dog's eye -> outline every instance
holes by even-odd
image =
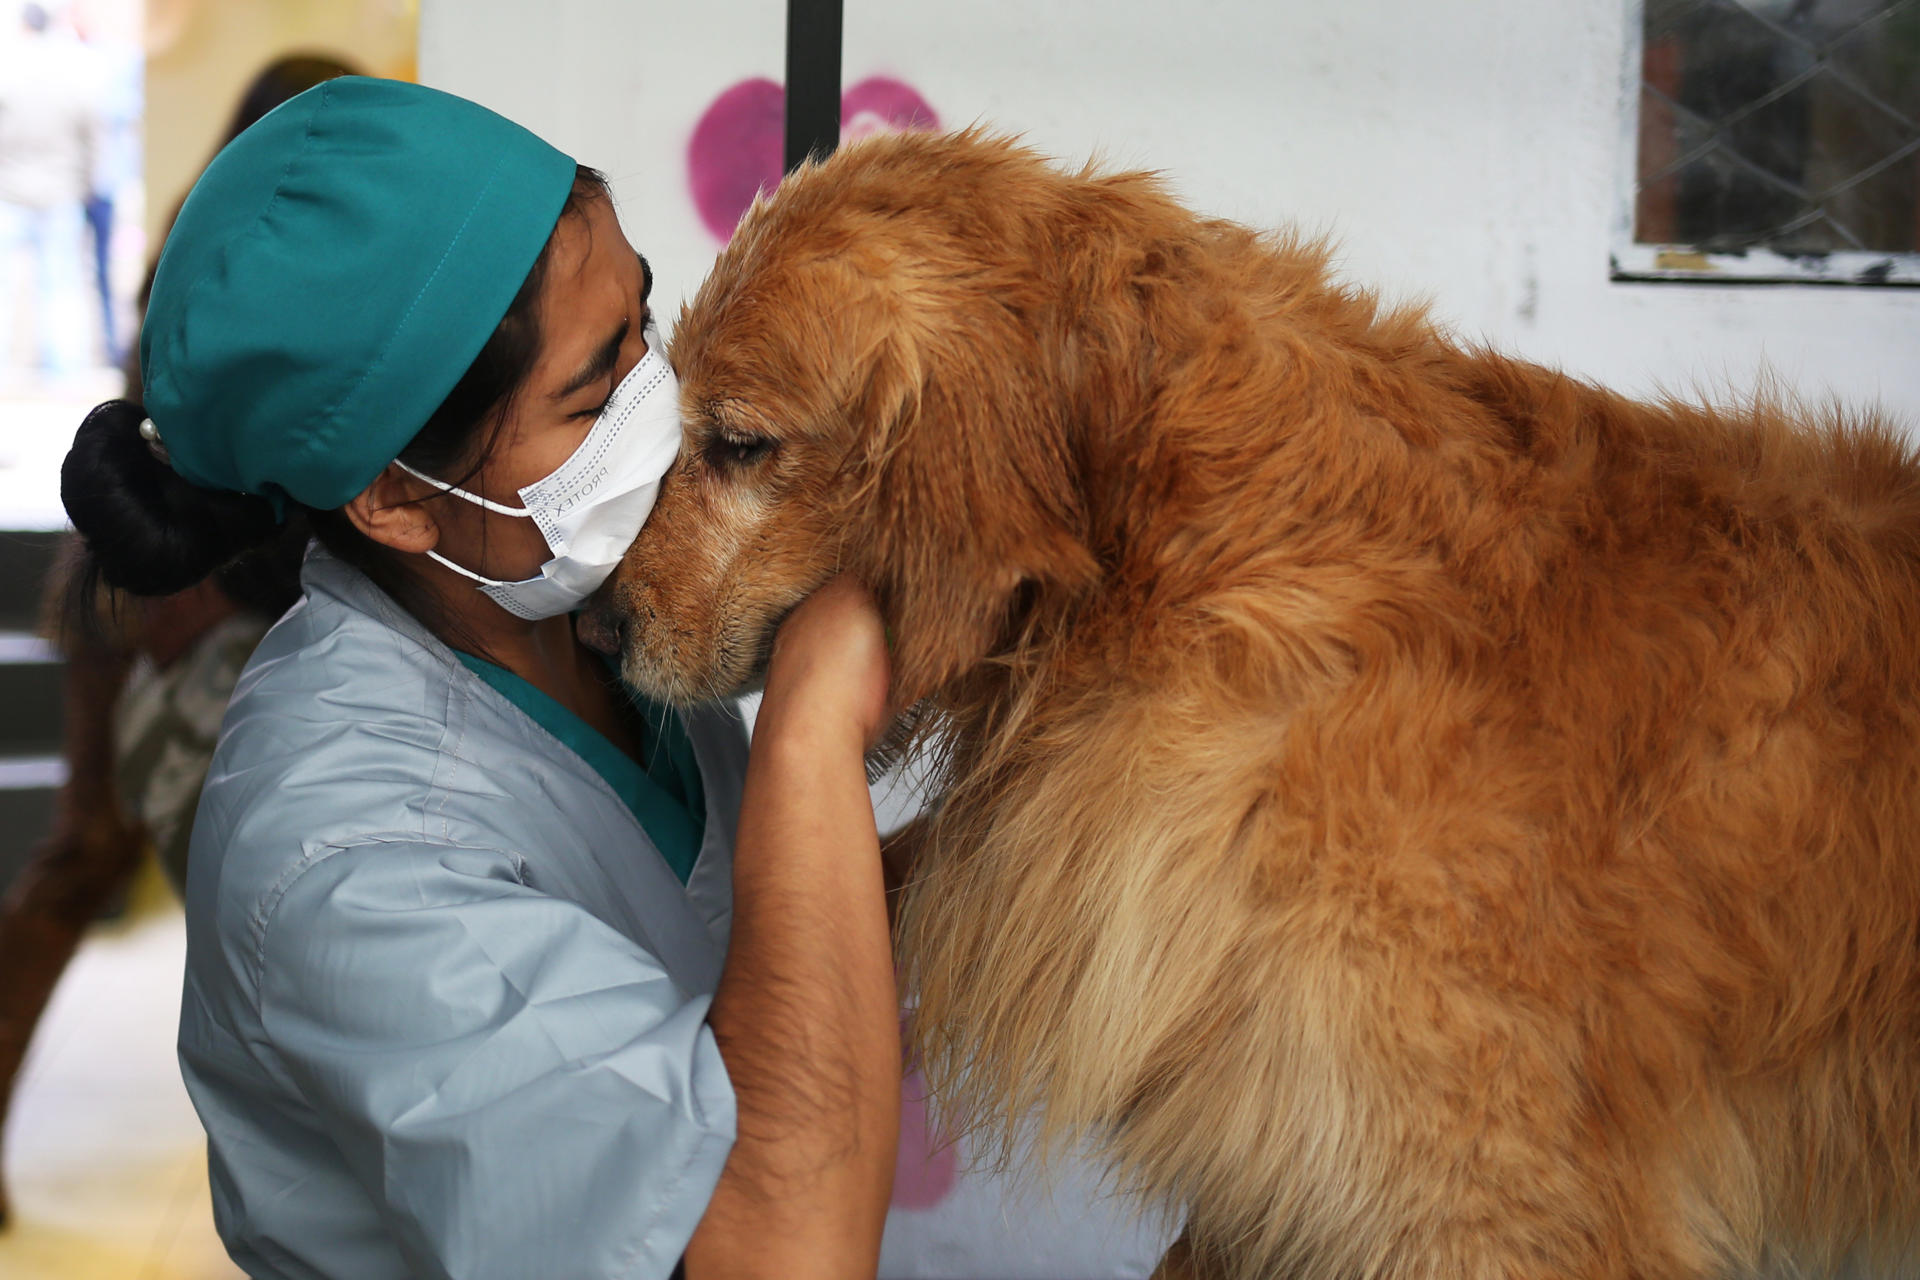
[[[717,434],[709,439],[704,450],[707,462],[715,468],[743,468],[771,454],[778,444],[770,436]]]

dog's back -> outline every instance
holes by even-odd
[[[1478,705],[1455,720],[1470,739],[1447,767],[1479,778],[1450,792],[1458,815],[1494,796],[1510,837],[1442,842],[1454,905],[1479,900],[1493,914],[1500,955],[1474,981],[1517,991],[1570,1041],[1557,1069],[1578,1073],[1557,1085],[1584,1125],[1589,1187],[1565,1201],[1562,1231],[1578,1223],[1620,1256],[1580,1274],[1675,1275],[1803,1261],[1816,1275],[1856,1246],[1900,1256],[1920,1215],[1920,476],[1910,444],[1872,416],[1798,415],[1778,403],[1712,413],[1675,404],[1643,406],[1486,353],[1464,353],[1440,380],[1483,407],[1496,443],[1439,523],[1460,540],[1439,554],[1449,599],[1426,622],[1476,614],[1482,628],[1466,651],[1413,667],[1413,688],[1462,689]],[[1490,859],[1500,869],[1480,891],[1458,892]],[[1408,709],[1381,685],[1383,721]],[[1351,711],[1373,702],[1360,680]]]

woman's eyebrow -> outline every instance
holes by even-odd
[[[650,264],[644,256],[636,251],[635,255],[641,268],[643,276],[643,287],[641,296],[643,304],[649,299],[654,285],[654,274]]]
[[[630,318],[623,318],[617,329],[586,363],[581,366],[563,386],[552,393],[550,398],[556,401],[566,399],[587,386],[607,376],[614,368],[629,329]]]

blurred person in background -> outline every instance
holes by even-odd
[[[125,219],[124,196],[136,189],[142,175],[141,119],[144,105],[144,52],[138,43],[89,18],[85,9],[76,8],[72,16],[77,37],[96,55],[99,83],[98,124],[91,185],[84,209],[92,244],[92,281],[98,303],[103,344],[108,363],[118,366],[126,360],[128,347],[118,297],[112,283],[112,244],[118,217]]]
[[[151,850],[177,892],[184,884],[188,835],[223,713],[241,669],[270,624],[299,597],[298,569],[308,536],[304,523],[292,520],[274,543],[187,590],[170,596],[130,599],[117,614],[93,601],[70,601],[78,544],[73,538],[42,595],[43,630],[58,641],[66,664],[63,753],[69,774],[57,802],[54,828],[0,901],[0,1130],[4,1125],[13,1085],[38,1021],[89,924],[125,893]],[[221,147],[281,103],[315,85],[356,70],[331,56],[293,55],[269,63],[246,88],[220,142]],[[138,397],[141,380],[136,343],[125,362],[127,395]],[[144,308],[160,252],[157,246],[136,303]],[[75,609],[91,613],[91,626],[62,625]],[[0,1226],[8,1216],[5,1188],[0,1184]]]
[[[95,53],[66,30],[59,11],[49,3],[28,3],[15,10],[16,36],[0,46],[0,364],[23,364],[46,381],[70,378],[98,362],[102,352],[91,313],[85,207],[91,193],[102,126],[101,107],[105,94],[103,71]],[[27,300],[25,334],[15,333],[21,300]]]

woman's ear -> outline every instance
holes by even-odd
[[[435,491],[394,464],[389,464],[364,490],[346,503],[343,509],[353,526],[371,540],[400,552],[419,553],[434,548],[440,540],[440,530],[425,500]]]

